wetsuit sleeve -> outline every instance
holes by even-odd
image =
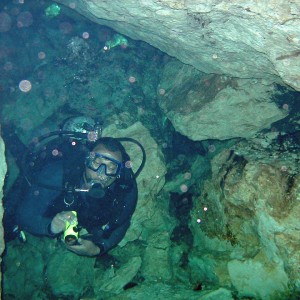
[[[53,236],[49,230],[49,226],[51,222],[53,217],[47,215],[47,210],[53,205],[53,201],[62,193],[59,191],[44,188],[39,186],[33,183],[23,198],[24,199],[20,199],[20,204],[17,210],[17,218],[18,224],[22,229],[31,233],[35,235],[40,235]],[[55,163],[45,167],[42,171],[37,174],[37,179],[41,182],[49,185],[61,187],[62,183],[62,169],[61,164]]]
[[[98,231],[98,234],[93,234],[93,242],[98,245],[101,249],[100,255],[108,251],[117,245],[124,237],[130,225],[131,219],[136,207],[137,201],[137,187],[135,181],[132,188],[128,193],[128,191],[124,194],[123,203],[123,209],[117,219],[118,220],[113,220],[111,227],[106,226],[103,230]]]

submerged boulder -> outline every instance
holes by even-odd
[[[290,153],[274,153],[274,157],[262,148],[253,150],[252,142],[242,142],[227,150],[222,152],[214,157],[212,161],[212,178],[206,181],[201,195],[195,199],[190,226],[194,234],[194,247],[190,254],[190,267],[193,273],[201,282],[214,283],[218,282],[222,285],[233,285],[240,297],[256,297],[264,299],[287,299],[288,295],[295,295],[300,292],[298,267],[300,262],[299,257],[299,236],[298,231],[300,203],[300,185],[299,168],[297,155]]]
[[[300,91],[299,67],[299,35],[298,30],[300,23],[299,17],[300,7],[296,1],[284,1],[280,0],[255,2],[257,1],[219,1],[163,0],[159,1],[149,0],[134,2],[129,0],[93,1],[81,0],[71,3],[67,0],[59,0],[58,2],[66,4],[96,23],[108,26],[123,34],[137,40],[142,40],[185,63],[193,66],[202,72],[220,74],[226,74],[231,77],[248,78],[274,78],[279,75],[278,79]]]
[[[189,66],[176,62],[171,62],[166,65],[159,88],[159,104],[177,131],[195,141],[211,139],[223,140],[242,137],[243,138],[250,138],[263,129],[269,128],[272,123],[286,117],[286,111],[278,108],[276,104],[272,101],[272,97],[278,94],[274,85],[260,80],[241,79],[233,78],[221,75],[206,75]]]

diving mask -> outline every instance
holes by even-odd
[[[90,152],[90,154],[87,159],[86,162],[86,167],[95,172],[96,172],[99,178],[102,179],[104,178],[104,175],[111,177],[115,177],[119,175],[123,165],[122,162],[119,161],[113,158],[103,154],[96,152]]]

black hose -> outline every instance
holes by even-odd
[[[29,155],[32,154],[38,155],[41,150],[37,151],[33,148],[37,148],[43,146],[44,144],[38,145],[45,140],[51,137],[55,136],[63,138],[68,137],[88,141],[88,133],[83,133],[70,131],[66,131],[60,130],[61,131],[56,131],[45,134],[41,136],[35,141],[29,144],[29,146],[25,153],[24,152],[23,158],[21,163],[22,167],[22,172],[24,176],[29,184],[32,182],[41,187],[48,189],[59,191],[64,191],[68,190],[64,187],[58,187],[45,184],[39,182],[35,180],[29,175],[28,171],[27,160]],[[121,142],[130,142],[138,145],[142,152],[143,157],[142,162],[137,171],[133,174],[134,178],[137,178],[144,166],[146,161],[146,153],[143,147],[139,142],[134,139],[130,138],[114,138]]]

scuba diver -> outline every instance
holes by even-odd
[[[101,137],[101,126],[91,118],[81,116],[68,119],[61,130],[41,136],[30,145],[22,160],[22,175],[26,184],[19,188],[19,194],[12,188],[10,194],[15,197],[15,201],[5,201],[6,212],[4,216],[4,223],[7,241],[17,237],[25,242],[24,231],[39,236],[47,236],[52,238],[61,237],[67,249],[79,255],[90,256],[102,255],[117,245],[124,237],[130,225],[131,219],[136,207],[138,194],[136,180],[145,163],[145,152],[141,144],[130,138],[123,138]],[[143,161],[135,174],[132,170],[130,158],[121,142],[130,142],[139,146],[143,154]],[[10,207],[9,203],[14,203]]]

